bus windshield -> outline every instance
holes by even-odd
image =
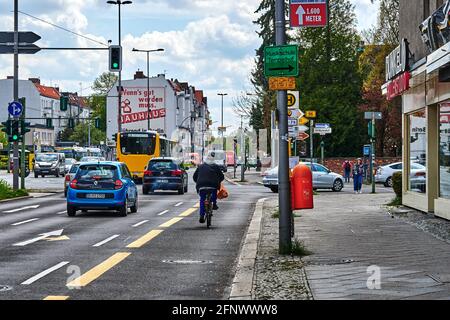
[[[122,133],[120,136],[120,141],[121,153],[125,155],[133,154],[138,155],[153,155],[155,151],[155,144],[156,138],[155,134],[147,133]]]

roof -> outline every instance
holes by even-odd
[[[37,83],[34,83],[41,96],[47,97],[52,99],[59,100],[61,95],[60,95],[59,91],[56,88],[44,86]]]

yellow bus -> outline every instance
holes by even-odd
[[[116,133],[116,140],[117,144],[116,151],[116,160],[125,163],[128,167],[133,176],[134,179],[142,179],[144,174],[145,168],[150,160],[153,158],[162,157],[170,157],[174,156],[175,150],[177,143],[163,136],[156,132],[135,132],[131,131],[129,132]]]

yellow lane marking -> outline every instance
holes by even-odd
[[[49,300],[53,301],[62,300],[68,300],[69,298],[69,296],[48,296],[42,300]]]
[[[50,241],[61,241],[70,240],[70,238],[69,237],[64,235],[65,236],[56,237],[52,237],[46,238],[43,240]]]
[[[181,217],[187,217],[191,215],[193,213],[197,211],[197,208],[191,208],[178,215]]]
[[[200,204],[198,202],[195,206],[194,204],[194,208],[199,208],[200,206]]]
[[[123,253],[120,252],[115,254],[103,262],[93,268],[87,272],[76,279],[67,284],[68,287],[82,287],[86,286],[90,283],[98,278],[106,272],[122,261],[128,257],[132,253]]]
[[[139,248],[146,244],[146,243],[150,241],[156,237],[164,231],[162,230],[153,230],[151,231],[137,240],[127,246],[127,248]]]
[[[182,220],[184,219],[182,218],[174,218],[170,220],[163,224],[158,227],[162,228],[167,228],[177,223]]]

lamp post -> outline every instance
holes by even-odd
[[[224,96],[226,96],[229,94],[225,93],[218,93],[218,96],[221,96],[221,131],[220,129],[223,142],[223,151],[226,151],[226,143],[224,137]]]
[[[165,50],[161,48],[149,50],[144,50],[133,48],[132,51],[135,52],[145,52],[147,55],[147,101],[148,121],[148,129],[150,132],[151,128],[150,122],[151,120],[150,99],[149,95],[150,93],[150,81],[149,58],[150,53],[155,52],[162,52]]]
[[[122,72],[120,69],[119,73],[118,94],[118,131],[121,132],[122,126],[121,116],[122,112],[121,106],[122,100]],[[118,5],[118,34],[119,46],[121,46],[121,6],[124,5],[128,4],[132,4],[132,1],[125,1],[118,0],[114,1],[107,1],[108,4]]]

